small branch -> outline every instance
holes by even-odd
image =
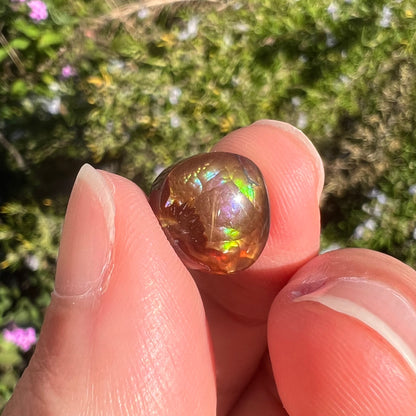
[[[101,22],[109,20],[122,19],[128,17],[134,13],[136,13],[145,8],[151,8],[167,6],[168,5],[182,3],[182,4],[191,3],[221,3],[221,0],[206,0],[202,1],[190,0],[144,0],[139,2],[130,4],[123,5],[98,18],[93,20],[97,22]]]
[[[15,160],[18,167],[22,170],[27,170],[27,166],[22,156],[15,146],[6,139],[2,133],[0,133],[0,143],[10,154]]]
[[[120,8],[121,7],[119,3],[115,0],[106,0],[106,2],[111,10],[116,10]],[[122,21],[122,23],[126,31],[134,38],[134,31],[132,25],[126,21]]]
[[[9,56],[17,68],[19,72],[21,75],[25,74],[24,66],[23,65],[17,53],[14,49],[10,47],[9,43],[3,34],[0,31],[0,43],[2,47],[6,50]]]

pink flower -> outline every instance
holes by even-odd
[[[27,3],[31,11],[29,15],[31,19],[38,21],[45,20],[48,16],[47,6],[46,5],[43,1],[39,0],[32,0]]]
[[[62,77],[67,78],[72,77],[76,75],[76,72],[74,68],[70,65],[66,65],[62,68],[61,73]]]
[[[36,343],[36,333],[34,328],[30,327],[25,329],[23,328],[16,327],[10,330],[8,329],[3,329],[3,336],[7,341],[11,342],[16,345],[25,352],[29,350],[32,346],[32,345]]]

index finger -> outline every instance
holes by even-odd
[[[193,273],[198,285],[204,302],[213,341],[217,375],[218,397],[218,415],[225,414],[233,405],[253,375],[266,349],[266,321],[271,303],[278,292],[299,267],[317,254],[319,248],[320,232],[319,197],[322,190],[324,176],[322,161],[312,144],[301,131],[286,123],[267,120],[262,120],[247,127],[232,132],[218,143],[213,150],[236,153],[249,158],[256,163],[262,172],[268,189],[271,214],[271,223],[269,239],[263,252],[257,262],[248,270],[227,277]]]

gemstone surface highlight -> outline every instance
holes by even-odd
[[[246,269],[256,261],[267,242],[270,219],[267,191],[262,175],[258,167],[249,159],[236,154],[221,152],[212,152],[191,157],[179,162],[162,172],[153,183],[149,199],[151,205],[168,239],[181,259],[189,269],[205,271],[218,274],[227,274]]]

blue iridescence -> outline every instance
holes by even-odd
[[[219,172],[218,170],[209,170],[205,172],[204,173],[203,175],[207,182],[213,179]]]

